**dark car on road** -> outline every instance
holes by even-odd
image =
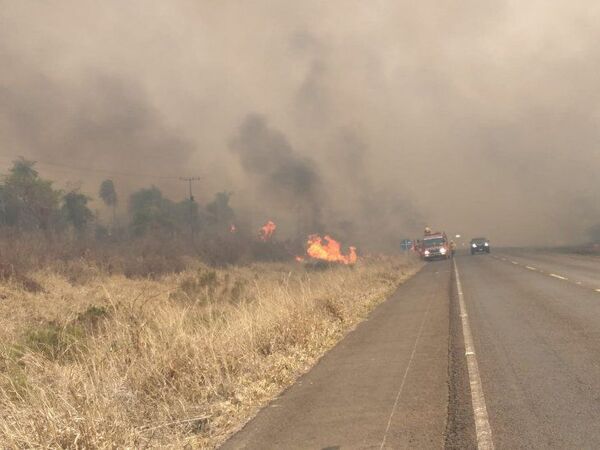
[[[476,253],[490,253],[490,244],[488,239],[484,238],[475,238],[471,240],[470,245],[470,249],[471,255],[475,254]]]

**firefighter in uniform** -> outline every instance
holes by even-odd
[[[452,240],[451,240],[449,244],[450,248],[450,254],[453,259],[457,246],[456,243]]]

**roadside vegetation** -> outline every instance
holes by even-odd
[[[271,219],[262,228],[238,216],[229,203],[231,193],[219,192],[205,205],[190,199],[178,202],[167,199],[156,186],[133,191],[124,204],[113,180],[103,180],[96,194],[105,206],[104,220],[88,205],[92,199],[75,188],[67,192],[56,189],[53,182],[40,176],[33,161],[19,159],[0,181],[0,412],[0,448],[214,448],[314,363],[349,330],[418,268],[420,263],[406,255],[391,257],[365,257],[352,247],[344,247],[329,236],[322,238],[299,226],[295,238],[281,239]]]
[[[119,448],[170,447],[213,448],[308,368],[371,310],[419,267],[419,263],[405,257],[363,258],[354,268],[340,265],[313,266],[296,263],[255,263],[240,267],[216,268],[191,260],[177,273],[148,277],[127,277],[123,273],[113,274],[83,259],[76,264],[51,266],[28,273],[27,280],[38,287],[30,290],[20,278],[8,277],[0,283],[0,442],[3,448]]]
[[[112,179],[105,180],[99,185],[97,196],[105,208],[104,221],[99,212],[91,210],[92,198],[75,187],[67,191],[56,189],[53,181],[45,178],[38,172],[34,161],[17,159],[6,175],[0,177],[0,261],[6,272],[8,264],[12,273],[21,274],[59,263],[72,264],[84,259],[111,273],[122,272],[129,276],[154,276],[184,269],[184,257],[199,258],[213,266],[247,263],[253,261],[285,261],[302,252],[308,234],[299,234],[296,239],[259,241],[257,224],[250,224],[236,213],[230,204],[231,192],[218,192],[204,205],[192,199],[177,201],[170,200],[155,186],[140,188],[122,200]]]

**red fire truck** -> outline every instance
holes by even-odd
[[[438,259],[447,259],[451,257],[451,249],[446,234],[442,232],[430,232],[425,234],[421,243],[421,248],[420,253],[422,258],[428,261]]]

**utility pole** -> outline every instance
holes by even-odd
[[[201,180],[201,177],[180,177],[180,181],[187,181],[189,186],[189,191],[190,213],[190,225],[191,237],[192,245],[194,245],[195,230],[194,229],[194,199],[192,191],[192,182]]]

